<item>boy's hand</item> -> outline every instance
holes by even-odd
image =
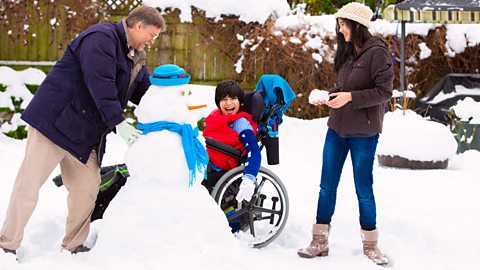
[[[250,179],[246,178],[242,178],[242,181],[240,185],[240,189],[236,197],[236,199],[240,204],[243,200],[250,201],[254,193],[255,187],[255,186],[254,182]]]

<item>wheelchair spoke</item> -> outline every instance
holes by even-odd
[[[256,237],[255,233],[254,222],[254,215],[252,211],[249,211],[249,222],[250,232],[254,238],[255,237]]]
[[[255,212],[266,213],[280,215],[284,212],[282,211],[269,209],[257,206],[255,206],[253,207]]]
[[[265,183],[266,179],[266,178],[262,176],[262,179],[256,188],[255,191],[256,194],[260,194],[263,187]]]
[[[248,213],[248,209],[247,208],[243,208],[241,209],[233,214],[234,215],[229,216],[227,220],[230,221],[234,219],[242,216]]]
[[[239,187],[236,185],[232,184],[227,187],[227,191],[233,192],[231,193],[233,194],[238,194],[239,190]]]

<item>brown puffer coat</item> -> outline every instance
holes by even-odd
[[[391,98],[393,85],[394,73],[388,46],[380,37],[371,36],[363,46],[360,52],[356,57],[345,64],[339,69],[337,83],[340,88],[336,91],[351,92],[352,96],[352,101],[340,108],[336,109],[331,108],[328,122],[328,126],[341,135],[374,135],[382,131],[382,125],[386,102]]]

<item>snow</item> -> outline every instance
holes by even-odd
[[[454,111],[456,116],[460,118],[461,121],[468,122],[471,124],[480,124],[480,102],[476,102],[475,100],[470,97],[467,97],[463,99],[456,102],[458,103],[450,108]],[[476,90],[480,91],[480,88]]]
[[[239,16],[239,19],[246,22],[257,22],[264,23],[272,14],[276,17],[285,16],[290,10],[289,3],[285,0],[264,0],[260,1],[254,0],[232,0],[228,1],[220,0],[143,0],[142,3],[146,5],[159,8],[163,10],[167,8],[177,8],[181,11],[180,18],[182,22],[192,22],[191,7],[193,6],[205,11],[207,17],[215,18],[219,18],[222,14],[227,15],[235,15]]]
[[[6,89],[4,92],[0,92],[0,108],[7,108],[13,111],[15,110],[14,106],[12,102],[12,97],[16,100],[23,100],[20,105],[20,109],[25,109],[28,104],[33,97],[33,96],[25,84],[39,85],[46,76],[44,72],[35,68],[28,68],[21,71],[17,71],[5,66],[0,66],[0,84],[6,85]],[[9,123],[3,123],[0,127],[0,132],[8,132],[16,129],[20,125],[25,125],[25,122],[19,118],[19,114],[14,114]]]
[[[399,156],[410,160],[423,161],[443,161],[453,157],[457,149],[457,143],[449,128],[437,122],[431,121],[423,118],[411,110],[404,112],[398,109],[393,112],[386,113],[383,127],[383,131],[377,147],[377,154],[387,156]]]
[[[311,241],[311,224],[314,222],[321,170],[323,144],[327,128],[327,118],[308,120],[285,117],[280,129],[280,165],[268,166],[264,150],[262,164],[280,177],[287,189],[290,201],[290,215],[284,230],[273,243],[262,249],[252,249],[229,233],[226,221],[197,181],[191,189],[165,189],[164,185],[153,181],[147,186],[148,176],[131,177],[107,211],[104,220],[94,221],[87,245],[95,245],[90,253],[74,255],[60,251],[66,215],[66,191],[64,187],[58,188],[49,180],[41,189],[38,205],[27,227],[22,246],[18,252],[20,265],[13,258],[0,252],[0,270],[56,269],[60,266],[67,269],[254,269],[379,269],[362,254],[358,218],[358,210],[350,159],[347,158],[339,188],[336,210],[332,223],[329,257],[303,260],[296,255],[297,249],[304,247]],[[437,124],[423,119],[409,111],[404,115],[399,110],[385,115],[384,131],[380,138],[377,154],[402,154],[414,160],[449,160],[448,168],[443,170],[411,170],[382,167],[376,162],[374,168],[375,190],[380,237],[379,246],[390,258],[393,269],[473,269],[480,264],[478,211],[480,182],[478,181],[480,152],[472,149],[461,154],[454,154],[453,135]],[[217,18],[222,14],[232,14],[247,22],[256,21],[262,23],[273,13],[277,15],[275,34],[281,36],[281,30],[294,35],[301,32],[308,36],[308,47],[317,50],[312,56],[317,59],[331,59],[328,51],[334,50],[316,38],[335,38],[335,21],[332,15],[312,16],[303,13],[300,8],[288,15],[287,0],[225,0],[144,0],[143,3],[161,8],[174,7],[181,9],[181,21],[191,21],[191,5],[204,9],[207,16]],[[13,140],[0,132],[0,161],[2,172],[0,179],[0,222],[4,218],[16,174],[23,158],[26,140]],[[36,71],[24,76],[5,67],[0,67],[0,82],[8,86],[9,95],[0,92],[0,107],[11,107],[10,93],[29,99],[24,84],[43,80],[42,75]],[[450,56],[463,52],[467,46],[474,46],[480,42],[480,25],[448,25],[446,47]],[[110,133],[103,165],[123,163],[128,148],[119,136]],[[208,107],[194,112],[198,117],[205,116],[214,108],[213,87],[190,85],[192,92],[191,99]],[[370,29],[374,34],[391,35],[401,31],[399,24],[376,20]],[[155,169],[170,173],[175,180],[178,175],[165,166],[172,157],[171,150],[156,154]],[[425,36],[439,25],[431,24],[407,24],[406,33]],[[242,70],[243,56],[240,55],[235,67],[239,74]],[[468,113],[476,119],[475,104],[468,106]],[[140,163],[152,162],[134,154],[134,159]],[[467,90],[457,88],[455,94],[460,94]],[[57,167],[49,179],[60,173]],[[52,18],[50,25],[57,25],[56,19]]]
[[[429,49],[425,42],[421,42],[423,43],[419,43],[420,53],[420,59],[422,60],[427,58],[431,56],[431,52],[432,52],[430,48]]]
[[[311,104],[323,101],[324,102],[328,101],[330,97],[329,96],[329,92],[324,90],[321,90],[315,89],[310,92],[308,99]]]
[[[39,85],[43,81],[46,76],[44,72],[38,69],[34,68],[28,68],[24,70],[20,71],[16,71],[9,67],[5,66],[0,66],[0,84],[7,86],[7,93],[9,87],[16,88],[23,88],[26,84]],[[20,90],[11,90],[13,91],[12,95],[16,97],[23,98],[28,98],[29,96],[28,94],[24,93]],[[29,91],[25,86],[26,91]]]
[[[399,98],[404,96],[405,93],[405,97],[408,98],[412,99],[416,98],[416,94],[413,91],[409,90],[401,91],[394,89],[392,92],[392,98]]]
[[[466,88],[465,86],[461,85],[455,85],[455,90],[449,93],[445,93],[442,91],[437,94],[433,99],[427,102],[428,103],[433,104],[437,104],[443,101],[444,100],[452,98],[458,96],[462,95],[467,96],[472,96],[470,95],[479,96],[480,94],[480,88]],[[421,100],[425,100],[429,97],[427,96]]]
[[[286,186],[290,201],[290,215],[284,230],[273,243],[262,249],[250,249],[243,240],[235,239],[228,231],[227,224],[220,211],[206,195],[197,181],[192,189],[172,189],[155,182],[145,185],[148,179],[130,179],[107,210],[103,220],[94,221],[88,244],[96,243],[91,252],[74,256],[60,250],[66,214],[66,191],[64,187],[58,188],[49,180],[42,188],[38,205],[26,229],[26,234],[18,254],[22,263],[18,264],[10,257],[0,252],[0,269],[54,269],[60,266],[70,269],[242,269],[254,268],[285,269],[379,269],[362,254],[358,220],[358,211],[350,159],[347,158],[338,192],[337,206],[330,238],[330,252],[328,257],[309,259],[298,258],[296,251],[310,242],[311,225],[314,221],[322,162],[321,155],[327,127],[326,118],[307,120],[285,117],[280,129],[280,165],[268,166],[263,150],[263,165],[276,173]],[[375,188],[380,235],[379,246],[391,259],[393,269],[471,269],[480,263],[478,248],[480,235],[476,233],[480,222],[476,216],[480,199],[477,195],[480,152],[472,150],[451,157],[448,168],[444,170],[405,170],[374,166]],[[0,221],[4,217],[16,173],[20,165],[26,141],[13,140],[0,134],[0,162],[3,174],[0,178]],[[104,165],[123,163],[128,148],[118,135],[109,134]],[[205,115],[214,108],[214,87],[189,85],[192,100],[197,104],[207,103],[208,107],[197,112],[198,116]],[[158,153],[155,164],[157,170],[168,171],[164,165],[171,156],[165,153]],[[401,121],[386,114],[385,131],[380,137],[381,142],[387,136],[388,127]],[[449,147],[439,140],[433,152],[445,152]],[[411,151],[419,156],[426,150],[412,146]],[[214,226],[206,232],[201,222]],[[435,131],[431,125],[422,125],[422,129]],[[396,142],[407,139],[396,133]],[[411,123],[407,128],[415,130],[417,126]],[[59,173],[58,167],[49,179]],[[432,140],[443,136],[436,133]],[[190,210],[204,208],[199,213]],[[175,180],[177,172],[170,172]],[[169,194],[161,189],[169,189]]]

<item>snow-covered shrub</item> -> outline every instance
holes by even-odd
[[[22,71],[16,71],[8,67],[0,66],[0,131],[10,137],[18,139],[26,138],[27,133],[26,128],[26,123],[21,120],[20,116],[32,98],[38,87],[45,77],[45,73],[39,69],[29,68]]]
[[[452,106],[449,112],[449,116],[452,122],[450,126],[452,131],[455,135],[455,137],[458,143],[458,148],[457,152],[463,152],[467,150],[473,149],[480,150],[480,131],[478,130],[480,127],[480,102],[476,102],[475,100],[470,97],[467,97],[462,100],[459,100],[456,105]]]

